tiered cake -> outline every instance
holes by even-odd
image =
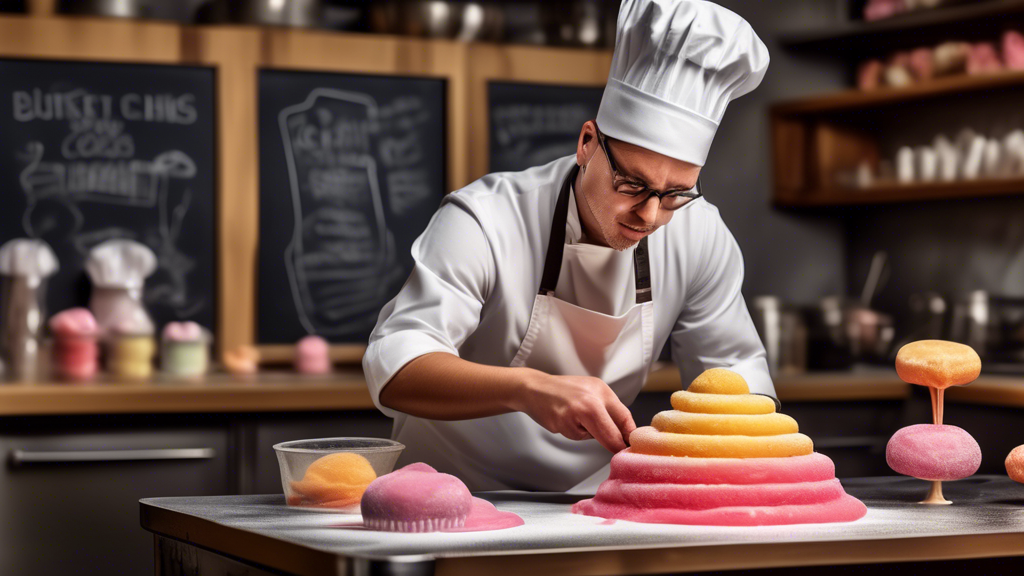
[[[776,412],[773,399],[751,394],[743,377],[726,369],[711,369],[699,376],[686,391],[675,392],[670,399],[674,410],[658,413],[650,426],[636,429],[630,437],[631,447],[612,457],[610,478],[601,484],[595,497],[573,505],[573,513],[641,522],[704,525],[767,525],[853,521],[866,515],[865,505],[845,492],[835,474],[834,464],[828,457],[814,452],[811,438],[799,433],[795,419]]]

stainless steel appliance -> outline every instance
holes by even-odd
[[[1024,297],[994,295],[982,290],[976,290],[960,301],[954,308],[951,324],[950,336],[952,340],[969,345],[977,351],[982,360],[983,370],[989,372],[1024,372]]]

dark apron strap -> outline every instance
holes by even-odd
[[[539,294],[544,295],[553,295],[559,279],[564,249],[566,227],[571,187],[580,169],[578,165],[573,166],[563,183],[556,203]],[[636,296],[636,303],[640,304],[652,301],[652,295],[647,237],[643,237],[634,250],[634,265]]]

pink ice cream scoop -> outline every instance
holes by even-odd
[[[61,377],[70,380],[87,380],[93,377],[98,369],[98,346],[97,342],[98,326],[96,319],[87,308],[72,308],[59,313],[52,317],[49,323],[50,329],[54,336],[54,358],[56,370]]]
[[[977,472],[980,466],[982,455],[979,445],[971,435],[959,427],[949,425],[919,424],[902,428],[895,433],[888,443],[886,450],[886,461],[893,470],[901,474],[925,480],[946,481],[963,479]]]
[[[295,367],[298,372],[305,374],[324,374],[330,372],[331,368],[331,363],[328,343],[322,338],[318,336],[313,335],[302,338],[296,345]]]
[[[473,498],[464,483],[456,477],[438,472],[426,464],[416,463],[375,479],[367,488],[360,503],[364,524],[369,529],[397,532],[429,532],[462,528],[473,506]]]

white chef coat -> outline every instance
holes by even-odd
[[[395,436],[410,416],[380,405],[379,394],[396,372],[413,359],[430,352],[446,352],[483,365],[509,366],[525,335],[541,278],[555,203],[563,180],[576,161],[574,155],[523,171],[490,174],[447,196],[421,236],[413,243],[414,269],[399,294],[383,307],[362,362],[373,401],[383,413],[395,419]],[[654,350],[660,350],[671,338],[672,352],[685,386],[706,369],[725,366],[743,375],[752,392],[776,397],[762,346],[741,294],[743,263],[740,249],[714,206],[701,197],[676,211],[671,221],[648,237],[654,316]],[[631,258],[598,258],[604,266],[624,277],[608,284],[607,306],[631,305],[633,295]],[[567,224],[567,244],[580,241],[580,223],[572,201]],[[564,267],[556,293],[563,291]]]

